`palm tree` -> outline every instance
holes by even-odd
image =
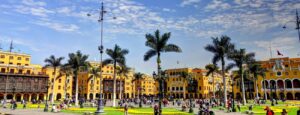
[[[95,84],[96,78],[100,77],[100,71],[99,67],[91,67],[89,70],[90,75],[88,79],[88,81],[93,80],[92,84],[90,85],[92,85],[93,95],[93,99],[95,99],[95,94],[96,96],[95,91]],[[102,85],[101,83],[100,85]]]
[[[45,59],[44,62],[46,63],[45,67],[52,67],[54,71],[52,75],[53,75],[53,77],[51,81],[52,83],[52,91],[51,100],[51,104],[55,103],[54,102],[54,97],[55,93],[54,91],[56,76],[57,68],[59,68],[62,64],[62,59],[63,61],[64,57],[59,57],[57,58],[53,55],[49,56],[51,57]]]
[[[211,75],[212,79],[213,91],[213,96],[215,99],[215,90],[214,92],[215,88],[214,84],[215,86],[214,77],[215,79],[214,73],[219,73],[219,67],[215,64],[209,64],[205,66],[205,69],[208,70],[206,74],[206,76],[207,76]]]
[[[239,75],[241,78],[242,89],[243,101],[244,106],[246,103],[245,93],[244,80],[244,72],[243,74],[244,70],[242,69],[244,69],[243,65],[247,64],[249,62],[254,60],[254,58],[255,54],[253,53],[246,53],[245,49],[242,49],[238,50],[234,50],[231,54],[230,52],[229,59],[234,61],[234,63],[230,63],[228,66],[228,68],[233,67],[238,67],[239,71]]]
[[[170,32],[162,34],[161,36],[159,30],[156,30],[154,34],[155,35],[150,34],[146,34],[145,36],[147,40],[146,39],[145,45],[150,48],[145,54],[144,57],[144,61],[147,61],[154,56],[157,55],[157,59],[156,60],[157,64],[157,68],[158,76],[161,77],[161,58],[160,60],[161,53],[166,52],[182,52],[181,48],[174,44],[168,44],[168,40],[170,39],[171,34]],[[159,114],[161,115],[162,110],[161,107],[161,97],[160,95],[159,102]],[[159,86],[160,91],[158,92],[162,93],[162,80],[159,80],[160,88]]]
[[[135,73],[133,77],[134,77],[132,81],[133,82],[138,81],[136,82],[141,82],[142,79],[144,79],[144,74],[143,74],[139,72],[137,73]],[[139,91],[138,95],[140,96],[138,96],[140,99],[139,105],[140,109],[142,106],[141,93],[141,89],[143,88],[141,87],[142,86],[138,87],[138,93]]]
[[[106,52],[107,54],[110,58],[104,60],[103,63],[104,66],[108,64],[113,64],[114,70],[114,75],[113,79],[114,77],[113,88],[113,107],[117,106],[115,105],[116,99],[116,76],[117,72],[116,71],[117,65],[121,65],[120,66],[127,64],[126,63],[125,55],[129,53],[130,52],[126,49],[123,49],[121,48],[117,45],[115,45],[114,49],[107,49]]]
[[[69,82],[69,78],[72,74],[72,69],[68,66],[64,65],[62,66],[61,67],[59,71],[60,71],[60,72],[57,78],[58,79],[62,77],[65,77],[64,92],[65,99],[69,98],[67,96],[67,91]]]
[[[75,90],[75,106],[78,106],[78,74],[80,71],[87,70],[88,67],[90,66],[88,62],[87,63],[88,55],[83,54],[79,51],[75,52],[77,53],[69,53],[69,59],[66,65],[67,66],[68,66],[74,71],[72,71],[76,81],[75,82],[76,89]]]
[[[220,38],[216,37],[217,38],[212,38],[213,42],[212,44],[209,44],[204,48],[208,51],[213,53],[214,55],[212,61],[213,63],[217,63],[217,62],[221,61],[222,74],[223,80],[223,84],[226,84],[225,69],[225,58],[229,56],[227,55],[234,49],[234,45],[235,44],[231,43],[231,39],[227,36],[221,36]],[[224,105],[226,108],[227,96],[226,85],[224,85]]]
[[[122,65],[122,67],[117,67],[117,73],[120,77],[120,80],[123,75],[125,77],[128,78],[128,73],[129,73],[131,68],[127,67],[126,65]],[[119,96],[121,100],[122,94],[122,90],[121,89],[122,85],[121,87],[121,81],[119,85],[120,85],[119,88],[120,86],[120,91],[119,89],[120,93],[118,94],[121,96]]]

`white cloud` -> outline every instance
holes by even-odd
[[[79,28],[77,25],[73,24],[66,24],[58,23],[47,21],[38,21],[33,23],[41,26],[49,27],[47,28],[53,29],[57,31],[66,32],[73,32],[78,30]]]
[[[231,7],[230,4],[224,2],[220,0],[214,0],[206,6],[205,9],[210,10],[222,10],[229,9]]]
[[[175,9],[163,8],[162,11],[169,12],[176,12],[176,10]]]
[[[29,6],[46,6],[46,3],[45,2],[41,2],[41,1],[36,2],[33,0],[22,0],[22,3]]]
[[[48,14],[54,13],[54,11],[49,10],[43,7],[30,7],[21,5],[17,5],[16,7],[15,5],[15,11],[23,14],[30,14],[35,16],[44,17],[48,17]]]
[[[190,5],[194,5],[200,2],[202,0],[182,0],[181,4],[179,5],[182,7]]]

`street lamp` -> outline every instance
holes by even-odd
[[[282,28],[285,29],[287,28],[286,24],[287,26],[287,23],[294,22],[296,24],[296,28],[295,28],[298,32],[298,37],[300,41],[300,18],[298,14],[298,12],[296,9],[296,21],[290,21],[286,22]]]
[[[236,112],[235,104],[234,97],[234,80],[233,76],[231,76],[231,80],[230,83],[231,81],[232,91],[232,112]]]
[[[99,17],[98,22],[100,23],[101,27],[100,33],[101,31],[100,46],[99,45],[98,49],[100,53],[100,67],[99,65],[100,73],[100,83],[99,90],[100,88],[99,95],[98,104],[97,109],[95,113],[97,115],[104,113],[103,106],[103,98],[102,100],[103,95],[102,82],[103,82],[102,71],[102,60],[104,59],[102,59],[104,47],[103,46],[103,28],[104,14],[108,12],[104,9],[103,1],[101,4],[101,8],[99,12]],[[91,16],[92,15],[88,13],[87,16]],[[113,17],[113,19],[116,19],[116,17]]]
[[[46,101],[45,105],[44,112],[48,112],[48,90],[50,85],[48,84],[45,86],[47,91],[46,96]]]

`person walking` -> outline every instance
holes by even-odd
[[[128,115],[128,107],[127,103],[125,103],[124,108],[124,115]]]
[[[266,108],[263,110],[266,110],[266,115],[274,115],[273,109],[272,111],[267,105]]]

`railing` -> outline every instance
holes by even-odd
[[[287,88],[283,89],[277,88],[276,91],[300,91],[300,88]],[[266,89],[266,91],[271,91],[271,89]],[[264,91],[263,87],[262,89],[261,87],[261,91]],[[272,91],[275,91],[275,89],[272,89]]]

